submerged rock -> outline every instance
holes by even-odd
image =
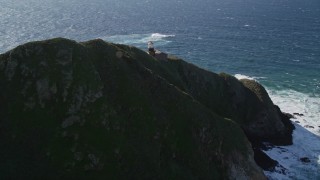
[[[301,160],[299,161],[306,163],[310,163],[312,161],[307,157],[303,157],[299,159]]]
[[[293,115],[300,116],[301,117],[305,115],[301,113],[300,113],[293,113]]]
[[[254,153],[246,135],[253,145],[264,140],[274,142],[276,138],[290,137],[290,122],[272,102],[262,86],[252,81],[239,81],[230,75],[208,72],[182,60],[166,56],[166,61],[156,60],[141,50],[130,46],[113,44],[98,40],[79,43],[66,39],[59,38],[49,40],[24,44],[0,56],[0,139],[1,147],[0,179],[14,178],[38,179],[51,177],[55,179],[73,178],[118,179],[236,179],[266,179],[263,173],[253,159],[262,152]]]
[[[309,128],[314,129],[314,126],[308,125],[303,126],[306,128]]]

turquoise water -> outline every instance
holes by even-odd
[[[320,178],[320,146],[320,74],[320,0],[182,0],[145,0],[141,1],[127,0],[93,0],[89,1],[79,0],[0,0],[0,54],[22,43],[56,37],[64,37],[82,41],[99,38],[109,41],[137,46],[146,50],[146,43],[150,40],[154,41],[155,47],[160,50],[177,56],[208,70],[216,72],[224,72],[234,75],[239,78],[252,78],[263,84],[267,89],[273,101],[280,106],[282,110],[291,113],[297,112],[305,115],[296,126],[310,125],[314,127],[299,132],[309,132],[311,136],[302,133],[303,138],[296,138],[297,145],[303,140],[314,144],[306,151],[300,149],[296,151],[303,152],[312,160],[312,164],[303,166],[288,163],[287,167],[289,176],[284,177],[303,179],[315,179]],[[270,178],[278,179],[276,175],[271,173]],[[319,141],[315,141],[312,135],[316,136]]]

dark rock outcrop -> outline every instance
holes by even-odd
[[[264,148],[263,142],[269,142],[278,145],[288,145],[292,144],[292,133],[294,126],[290,120],[291,116],[283,112],[272,102],[265,89],[255,81],[246,79],[239,81],[234,77],[227,74],[217,74],[206,71],[184,61],[175,58],[170,61],[166,62],[161,61],[162,64],[166,64],[174,74],[175,79],[167,78],[170,82],[194,97],[198,101],[214,112],[215,112],[221,116],[229,118],[240,124],[252,145],[253,149],[257,149]],[[263,164],[268,163],[262,160],[257,164]],[[257,162],[262,158],[256,158]],[[276,163],[269,163],[270,164],[276,165]]]
[[[24,44],[0,56],[0,140],[1,146],[0,179],[12,178],[61,179],[67,178],[120,179],[259,179],[265,179],[261,169],[255,164],[251,146],[242,130],[250,137],[260,140],[288,136],[288,125],[281,118],[281,113],[273,104],[263,88],[254,82],[245,81],[241,82],[226,74],[216,74],[203,70],[181,60],[168,57],[168,61],[160,61],[133,47],[108,43],[101,40],[95,40],[81,43],[59,38],[45,41]]]
[[[285,113],[282,113],[279,107],[275,106],[268,95],[265,89],[260,84],[253,80],[249,80],[245,79],[240,81],[233,77],[227,74],[215,74],[198,68],[193,65],[178,59],[165,62],[160,62],[172,68],[171,69],[176,79],[170,81],[184,91],[191,95],[197,100],[204,105],[221,116],[229,118],[239,123],[242,127],[251,142],[261,143],[261,142],[265,141],[273,143],[277,145],[287,145],[292,144],[292,132],[294,127],[290,120],[290,116]]]
[[[305,115],[301,113],[300,113],[293,113],[293,115],[300,116],[301,117]]]
[[[310,163],[312,161],[307,157],[303,157],[299,159],[301,160],[299,161],[306,163]]]
[[[258,165],[266,171],[273,171],[275,170],[275,166],[279,165],[278,164],[278,162],[272,159],[267,155],[259,148],[254,148],[254,158]]]

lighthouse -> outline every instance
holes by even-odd
[[[149,41],[148,44],[148,53],[153,56],[155,56],[155,51],[154,46],[152,41]]]

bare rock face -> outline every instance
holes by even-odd
[[[240,180],[244,180],[251,179],[255,180],[256,179],[263,180],[267,180],[267,179],[262,173],[261,175],[261,170],[259,167],[255,166],[256,163],[253,156],[252,155],[253,153],[251,149],[248,151],[251,151],[247,157],[246,157],[239,153],[235,151],[228,156],[227,165],[228,163],[228,171],[229,179]],[[248,168],[250,168],[250,171],[247,171]],[[249,142],[247,142],[248,144],[249,146]]]
[[[279,134],[280,136],[281,134],[285,128],[283,122],[282,124],[281,118],[264,88],[254,80],[244,80],[240,81],[244,84],[244,86],[254,93],[256,96],[258,101],[257,104],[259,107],[259,109],[254,118],[256,120],[249,123],[245,127],[246,131],[259,135],[261,137],[266,137],[275,135]]]
[[[262,171],[253,160],[254,154],[242,129],[255,135],[265,136],[253,130],[253,126],[263,128],[253,117],[261,116],[263,122],[268,123],[272,115],[264,116],[260,112],[273,113],[274,111],[268,108],[256,109],[256,103],[264,104],[254,93],[237,80],[227,75],[218,75],[198,68],[181,60],[158,61],[139,49],[133,47],[108,43],[101,40],[96,40],[80,43],[66,39],[58,38],[45,41],[24,44],[0,56],[0,144],[0,179],[109,179],[234,179],[238,177],[242,179],[265,179]]]
[[[294,127],[285,113],[282,113],[278,107],[274,105],[263,86],[252,80],[238,80],[234,77],[223,73],[219,75],[214,73],[203,70],[193,65],[177,59],[166,62],[160,62],[166,64],[173,69],[176,79],[169,79],[172,83],[177,85],[181,89],[193,96],[197,100],[213,111],[220,115],[231,119],[239,123],[251,142],[259,142],[266,141],[280,145],[280,144],[285,145],[292,144],[292,131]]]
[[[174,79],[167,78],[170,82],[189,94],[201,103],[214,112],[221,116],[229,118],[238,123],[246,134],[254,149],[258,149],[264,146],[262,142],[269,142],[276,145],[288,145],[292,144],[292,132],[294,127],[290,120],[291,116],[281,111],[271,100],[264,87],[255,81],[249,80],[238,80],[234,77],[224,73],[217,74],[200,69],[193,65],[176,58],[169,58],[169,61],[165,62],[161,62],[171,69],[174,75]],[[267,161],[260,158],[255,158],[258,164],[264,167],[264,164],[269,164],[276,165],[273,160]]]
[[[275,105],[274,105],[263,86],[253,80],[241,80],[244,86],[254,93],[258,99],[258,111],[257,111],[253,121],[245,125],[244,129],[248,136],[251,136],[252,139],[259,139],[262,141],[268,141],[274,144],[279,145],[288,145],[292,144],[292,132],[294,127],[286,114],[281,112],[281,110]]]

